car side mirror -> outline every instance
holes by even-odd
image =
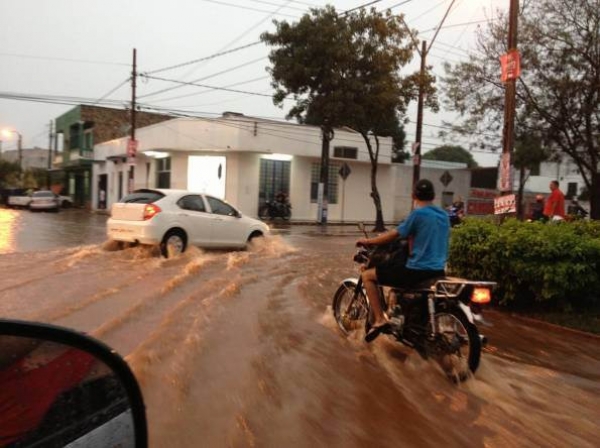
[[[0,446],[51,446],[102,447],[147,447],[147,426],[144,406],[140,388],[127,364],[114,350],[97,340],[77,332],[51,325],[0,319]]]

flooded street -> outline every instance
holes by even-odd
[[[104,238],[105,217],[70,209],[54,215],[0,209],[0,316],[49,322],[87,332],[109,344],[126,357],[141,385],[146,402],[151,447],[401,447],[596,447],[600,438],[597,413],[600,408],[600,339],[554,329],[492,312],[486,315],[493,326],[480,329],[490,340],[476,376],[458,387],[447,380],[437,363],[422,360],[416,353],[382,336],[371,344],[341,336],[331,315],[330,302],[340,280],[355,275],[351,261],[358,232],[354,227],[291,226],[275,229],[273,236],[247,251],[202,251],[193,247],[177,259],[159,259],[156,250],[140,247],[117,251]]]

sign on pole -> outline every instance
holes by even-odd
[[[350,174],[351,172],[351,170],[349,166],[345,161],[342,166],[340,168],[338,172],[341,178],[345,181]]]
[[[137,154],[138,142],[137,140],[130,139],[128,140],[127,149],[127,160],[129,165],[135,165],[136,155]]]
[[[513,49],[508,52],[500,57],[501,67],[501,82],[507,82],[519,78],[521,73],[520,59],[520,55],[517,49]]]
[[[509,195],[502,196],[494,199],[494,214],[499,214],[516,213],[516,198],[514,193]]]
[[[511,160],[511,156],[510,152],[503,152],[500,160],[499,187],[500,192],[508,192],[513,190],[512,179]]]
[[[445,187],[446,187],[450,184],[453,179],[452,175],[447,170],[441,175],[440,180],[444,186]]]

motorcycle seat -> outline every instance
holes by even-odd
[[[450,283],[455,282],[463,281],[464,280],[456,277],[442,276],[434,277],[410,286],[400,287],[393,287],[393,289],[399,292],[412,292],[431,291],[433,286],[439,281],[445,281]]]

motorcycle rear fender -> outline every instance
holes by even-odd
[[[471,324],[475,324],[473,314],[469,306],[466,305],[460,301],[457,302],[459,307],[463,312]]]

